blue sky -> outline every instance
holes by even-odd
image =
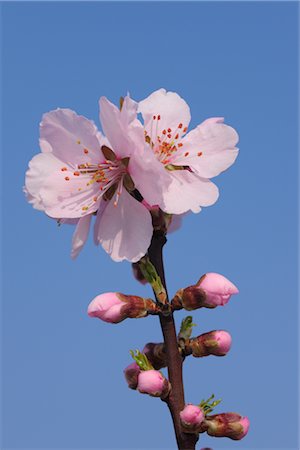
[[[184,370],[186,401],[196,403],[214,393],[223,400],[217,411],[235,411],[250,417],[250,433],[241,443],[202,436],[197,448],[209,446],[215,449],[298,449],[297,329],[298,325],[297,285],[297,121],[298,117],[297,2],[236,2],[116,3],[112,2],[48,3],[2,3],[3,35],[3,210],[4,250],[2,320],[3,397],[2,449],[173,449],[174,441],[171,421],[164,403],[127,389],[121,370],[130,362],[129,349],[143,347],[145,342],[162,340],[157,318],[152,317],[112,326],[87,317],[86,308],[91,299],[99,293],[111,290],[140,295],[150,295],[150,289],[137,284],[131,275],[130,263],[113,263],[105,253],[90,241],[75,263],[69,258],[72,227],[60,227],[26,203],[22,191],[28,161],[38,150],[38,125],[43,113],[58,107],[68,107],[98,122],[98,98],[104,94],[114,102],[128,91],[138,101],[160,87],[179,92],[191,106],[193,126],[210,116],[223,116],[240,134],[240,155],[234,167],[214,180],[222,193],[217,204],[185,219],[181,230],[170,236],[165,251],[167,279],[170,292],[193,283],[206,271],[220,272],[232,280],[241,292],[224,308],[193,313],[197,334],[215,329],[227,329],[233,336],[232,350],[226,358],[187,359]],[[184,314],[179,312],[175,318],[179,324]]]

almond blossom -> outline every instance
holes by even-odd
[[[146,182],[159,178],[161,171],[155,171],[154,167],[142,164],[140,159],[143,155],[144,148],[137,148],[140,142],[135,138],[136,116],[137,104],[127,96],[124,101],[121,111],[104,97],[100,98],[100,118],[105,137],[98,131],[94,123],[68,109],[58,109],[44,115],[40,127],[40,143],[42,153],[34,157],[29,165],[29,170],[26,175],[26,189],[28,193],[28,199],[37,209],[41,209],[52,218],[79,219],[73,245],[81,248],[87,237],[92,215],[97,215],[94,230],[95,243],[100,243],[115,261],[128,260],[133,262],[137,261],[147,252],[152,236],[152,224],[150,211],[136,198],[135,180],[140,186],[144,179],[146,187],[142,195],[149,194],[147,201],[157,203],[161,201],[160,191],[157,184]],[[131,128],[131,138],[127,131]],[[143,162],[148,162],[146,156]]]
[[[189,106],[179,95],[173,92],[168,92],[164,89],[158,89],[147,98],[139,103],[138,110],[142,115],[144,122],[144,135],[148,152],[156,156],[151,161],[153,166],[162,165],[165,169],[162,181],[165,187],[163,194],[163,200],[159,205],[166,213],[181,214],[188,211],[199,212],[202,206],[209,206],[216,202],[219,194],[217,186],[209,180],[228,168],[233,164],[238,154],[238,150],[235,146],[238,141],[238,135],[233,128],[223,123],[224,118],[209,118],[188,133],[187,132],[191,118]]]

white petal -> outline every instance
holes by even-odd
[[[212,182],[186,170],[177,170],[168,172],[171,179],[171,183],[164,194],[164,205],[162,209],[166,212],[173,214],[181,214],[190,210],[194,212],[198,212],[201,210],[201,206],[209,206],[216,202],[219,194],[217,186]]]
[[[171,162],[176,165],[187,165],[190,167],[202,177],[209,178],[216,176],[231,166],[234,162],[238,154],[238,150],[235,146],[238,141],[238,135],[232,127],[224,124],[222,118],[213,118],[205,121],[185,136],[182,141],[183,146],[174,156]]]
[[[32,204],[35,209],[41,210],[45,209],[40,195],[40,191],[43,184],[45,180],[49,175],[52,171],[59,170],[62,166],[62,162],[58,159],[51,153],[40,153],[35,155],[29,163],[29,168],[26,173],[25,180],[25,192],[28,202]]]
[[[101,136],[94,123],[86,118],[78,115],[74,111],[67,109],[58,109],[44,114],[40,127],[40,139],[42,151],[50,151],[50,145],[54,155],[63,161],[72,165],[82,164],[87,162],[92,163],[99,163],[101,142],[99,142],[99,136]]]
[[[79,219],[72,239],[72,248],[71,255],[72,259],[75,259],[78,255],[82,249],[86,242],[88,237],[90,226],[92,216],[93,215],[89,214]]]
[[[97,239],[102,245],[104,249],[111,257],[114,261],[121,261],[125,259],[132,262],[137,262],[141,257],[145,255],[150,245],[153,230],[151,216],[149,212],[141,203],[135,200],[124,188],[116,207],[113,200],[109,202],[102,215],[97,232]]]
[[[153,93],[143,101],[139,102],[138,112],[142,113],[145,125],[145,129],[154,143],[156,140],[157,136],[161,136],[163,130],[171,129],[173,134],[180,123],[182,124],[182,128],[188,127],[191,118],[190,109],[186,102],[175,92],[168,92],[164,89],[159,89]],[[160,120],[156,120],[158,116],[160,116]],[[154,121],[154,115],[156,119]]]

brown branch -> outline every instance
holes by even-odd
[[[173,314],[170,308],[166,308],[166,312],[160,315],[160,322],[164,339],[167,363],[169,380],[171,384],[172,388],[170,395],[164,400],[168,406],[172,417],[178,448],[180,450],[194,450],[198,438],[198,434],[189,434],[182,431],[180,422],[179,413],[183,409],[185,404],[182,371],[182,357],[179,352],[175,324]],[[166,237],[164,232],[160,230],[155,230],[152,239],[148,252],[150,260],[158,273],[167,292],[164,270],[162,250],[163,252],[163,247],[166,242]]]

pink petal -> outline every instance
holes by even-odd
[[[191,118],[190,113],[190,109],[186,102],[175,92],[168,92],[164,89],[159,89],[153,93],[143,101],[139,102],[138,112],[142,113],[144,121],[145,128],[154,143],[156,141],[156,137],[161,135],[163,130],[168,130],[169,128],[174,132],[177,128],[179,124],[182,124],[182,128],[188,127]],[[158,121],[156,118],[160,116]]]
[[[72,259],[75,259],[78,255],[82,249],[86,242],[88,237],[92,215],[90,214],[80,218],[77,224],[72,240],[72,248],[71,255]]]
[[[98,210],[100,195],[99,185],[97,182],[87,185],[91,179],[90,175],[80,174],[80,176],[75,176],[73,171],[66,165],[65,168],[68,170],[54,172],[45,179],[43,186],[40,191],[41,198],[45,207],[45,211],[50,217],[73,218],[79,218]]]
[[[190,210],[194,212],[200,212],[202,206],[209,206],[213,204],[217,201],[219,194],[217,186],[209,180],[202,178],[195,174],[187,170],[176,170],[174,171],[169,171],[169,176],[171,180],[171,183],[168,188],[164,193],[164,204],[162,208],[164,211],[173,214],[181,214]]]
[[[117,206],[114,206],[114,199],[110,200],[104,211],[100,220],[97,232],[97,241],[101,243],[105,251],[116,261],[121,261],[125,259],[134,262],[138,261],[146,253],[151,241],[153,230],[151,216],[149,212],[141,203],[136,200],[124,189],[119,198]]]
[[[98,141],[101,135],[93,122],[82,116],[77,115],[74,111],[67,109],[58,109],[44,114],[40,127],[41,147],[43,151],[49,151],[51,146],[53,154],[62,161],[75,165],[85,163],[99,163],[101,142]]]
[[[135,186],[149,205],[163,205],[163,193],[170,183],[170,179],[162,163],[158,161],[151,148],[147,145],[143,144],[143,148],[132,154],[129,164],[129,172],[134,182]]]
[[[62,167],[62,162],[58,159],[51,153],[40,153],[35,155],[29,163],[29,168],[26,173],[25,182],[25,193],[29,202],[36,209],[44,211],[45,207],[43,203],[40,195],[40,191],[42,187],[45,180],[52,171],[58,170]]]
[[[179,165],[188,165],[201,176],[205,178],[210,178],[218,175],[222,172],[230,167],[234,162],[238,154],[238,150],[235,146],[238,141],[238,136],[235,130],[231,127],[224,124],[222,118],[215,118],[207,120],[186,135],[182,140],[183,145],[179,151],[174,156],[172,160],[172,164]]]
[[[119,158],[126,157],[130,156],[130,155],[133,150],[133,146],[132,142],[128,136],[126,127],[127,119],[129,120],[123,112],[122,119],[120,110],[105,97],[101,97],[99,101],[100,113],[100,119],[103,131],[111,144],[112,148]]]

